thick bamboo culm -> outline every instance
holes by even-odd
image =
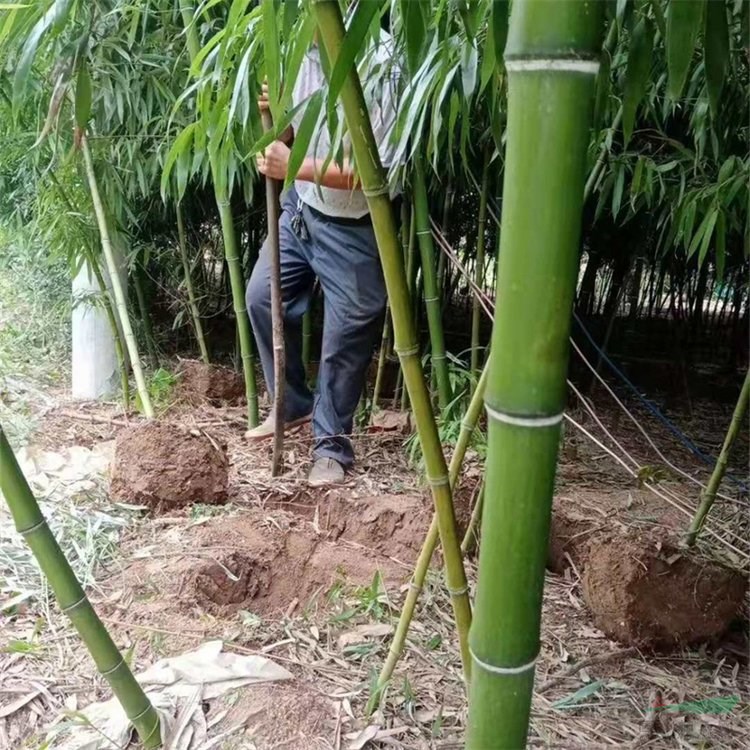
[[[219,212],[223,238],[225,258],[228,270],[241,360],[246,392],[248,425],[252,428],[258,424],[258,408],[254,350],[248,314],[246,310],[244,277],[237,242],[234,220],[230,204],[230,187],[220,188],[220,167],[212,157],[210,165],[213,179],[215,198]],[[200,51],[200,45],[195,25],[194,10],[191,0],[180,0],[180,10],[186,33],[186,42],[191,61],[195,60]]]
[[[470,672],[467,638],[471,620],[471,610],[466,577],[458,539],[447,468],[419,356],[419,349],[406,281],[402,251],[392,204],[389,195],[387,177],[381,163],[357,70],[352,68],[341,91],[341,99],[361,183],[367,199],[382,264],[392,314],[395,349],[399,356],[421,445],[427,477],[433,495],[446,568],[446,578],[455,616],[465,674],[468,679]],[[311,6],[321,38],[333,67],[338,57],[345,32],[340,6],[336,0],[313,0]]]
[[[18,464],[4,431],[0,425],[0,488],[10,510],[16,529],[29,546],[50,586],[61,609],[76,629],[95,662],[98,671],[106,680],[138,733],[144,748],[150,750],[161,746],[159,717],[93,608],[50,529]]]
[[[740,431],[746,415],[750,398],[750,369],[746,374],[738,400],[718,458],[706,488],[701,494],[701,502],[692,520],[685,540],[688,546],[694,545],[710,510],[713,505],[722,480],[726,472],[729,456],[735,440]]]
[[[429,566],[439,538],[437,513],[433,515],[431,524],[420,551],[410,585],[399,617],[399,621],[390,646],[388,656],[379,676],[377,686],[378,695],[390,679],[403,650],[408,632],[418,600],[422,590]],[[482,411],[483,401],[488,374],[488,366],[485,366],[462,421],[460,430],[448,471],[451,490],[455,489],[466,452]],[[477,522],[474,518],[474,528]]]
[[[266,241],[269,254],[269,261],[274,381],[273,404],[272,411],[274,423],[274,436],[272,452],[271,472],[272,476],[277,476],[283,471],[283,457],[285,410],[285,384],[286,380],[285,349],[279,235],[280,207],[279,203],[280,185],[276,179],[265,177],[268,237]],[[261,113],[264,131],[270,131],[273,126],[270,111],[263,109]]]
[[[122,285],[110,237],[106,214],[100,195],[92,158],[85,132],[80,140],[87,180],[91,194],[103,251],[115,302],[115,307],[126,344],[144,415],[148,418],[154,418],[154,413],[149,392],[141,364],[140,355],[136,339],[131,325],[125,292]]]
[[[188,299],[188,306],[195,335],[199,348],[202,360],[205,364],[209,364],[209,355],[206,343],[196,298],[187,249],[187,242],[182,211],[180,203],[176,207],[176,216],[179,248]]]
[[[434,245],[430,227],[427,190],[423,160],[419,157],[415,160],[414,175],[414,217],[416,225],[416,234],[419,245],[424,289],[424,299],[431,345],[431,365],[437,384],[438,404],[441,411],[446,410],[451,399],[451,391],[445,347],[442,314],[442,305],[438,287]]]
[[[558,2],[528,0],[513,3],[504,60],[508,77],[507,136],[495,318],[491,347],[493,352],[485,398],[488,421],[488,444],[475,616],[470,635],[472,661],[466,750],[518,749],[526,746],[535,665],[539,650],[541,609],[554,480],[565,399],[570,326],[577,274],[586,162],[601,41],[603,3],[581,0]]]

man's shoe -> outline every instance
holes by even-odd
[[[274,417],[272,411],[261,424],[254,428],[248,430],[245,434],[245,438],[249,441],[257,441],[274,438]],[[312,413],[285,423],[284,428],[285,432],[299,427],[311,421]]]
[[[344,467],[334,459],[322,457],[315,460],[308,476],[308,484],[312,487],[319,487],[342,483],[345,479],[345,472]]]

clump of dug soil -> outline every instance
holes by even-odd
[[[224,504],[227,500],[228,478],[228,460],[225,446],[202,433],[190,432],[173,424],[152,421],[121,431],[116,438],[110,490],[113,498],[119,501],[139,505],[145,505],[155,512],[174,510],[195,504]]]
[[[629,532],[621,535],[599,535],[590,540],[583,578],[584,596],[597,626],[609,636],[625,644],[663,648],[709,640],[722,635],[740,613],[748,581],[742,574],[718,563],[701,559],[695,554],[660,541],[654,536]]]
[[[233,369],[216,365],[209,365],[196,360],[182,360],[177,370],[179,376],[178,395],[181,401],[196,406],[206,404],[217,407],[243,404],[245,399],[245,390],[243,377]]]

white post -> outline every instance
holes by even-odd
[[[77,399],[90,400],[111,397],[117,393],[119,385],[119,374],[113,334],[107,313],[102,304],[100,298],[102,291],[88,263],[84,262],[72,283],[73,302],[72,319],[72,396]]]

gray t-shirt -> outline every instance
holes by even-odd
[[[390,36],[381,31],[380,39],[359,70],[375,137],[383,166],[387,168],[392,164],[394,148],[389,141],[390,132],[396,117],[398,70],[392,63],[393,50]],[[295,187],[300,199],[308,205],[322,213],[332,216],[351,218],[361,218],[369,212],[365,196],[360,189],[338,189],[320,186],[314,182],[295,180]],[[295,83],[292,98],[294,107],[306,100],[326,84],[317,46],[312,46],[305,56]],[[311,139],[306,156],[326,160],[331,152],[331,141],[326,122],[324,120]],[[292,123],[294,130],[298,130],[305,109],[303,106],[295,116]],[[347,134],[343,140],[344,152],[348,151],[351,143]],[[339,102],[338,109],[339,118],[343,122],[343,112]]]

